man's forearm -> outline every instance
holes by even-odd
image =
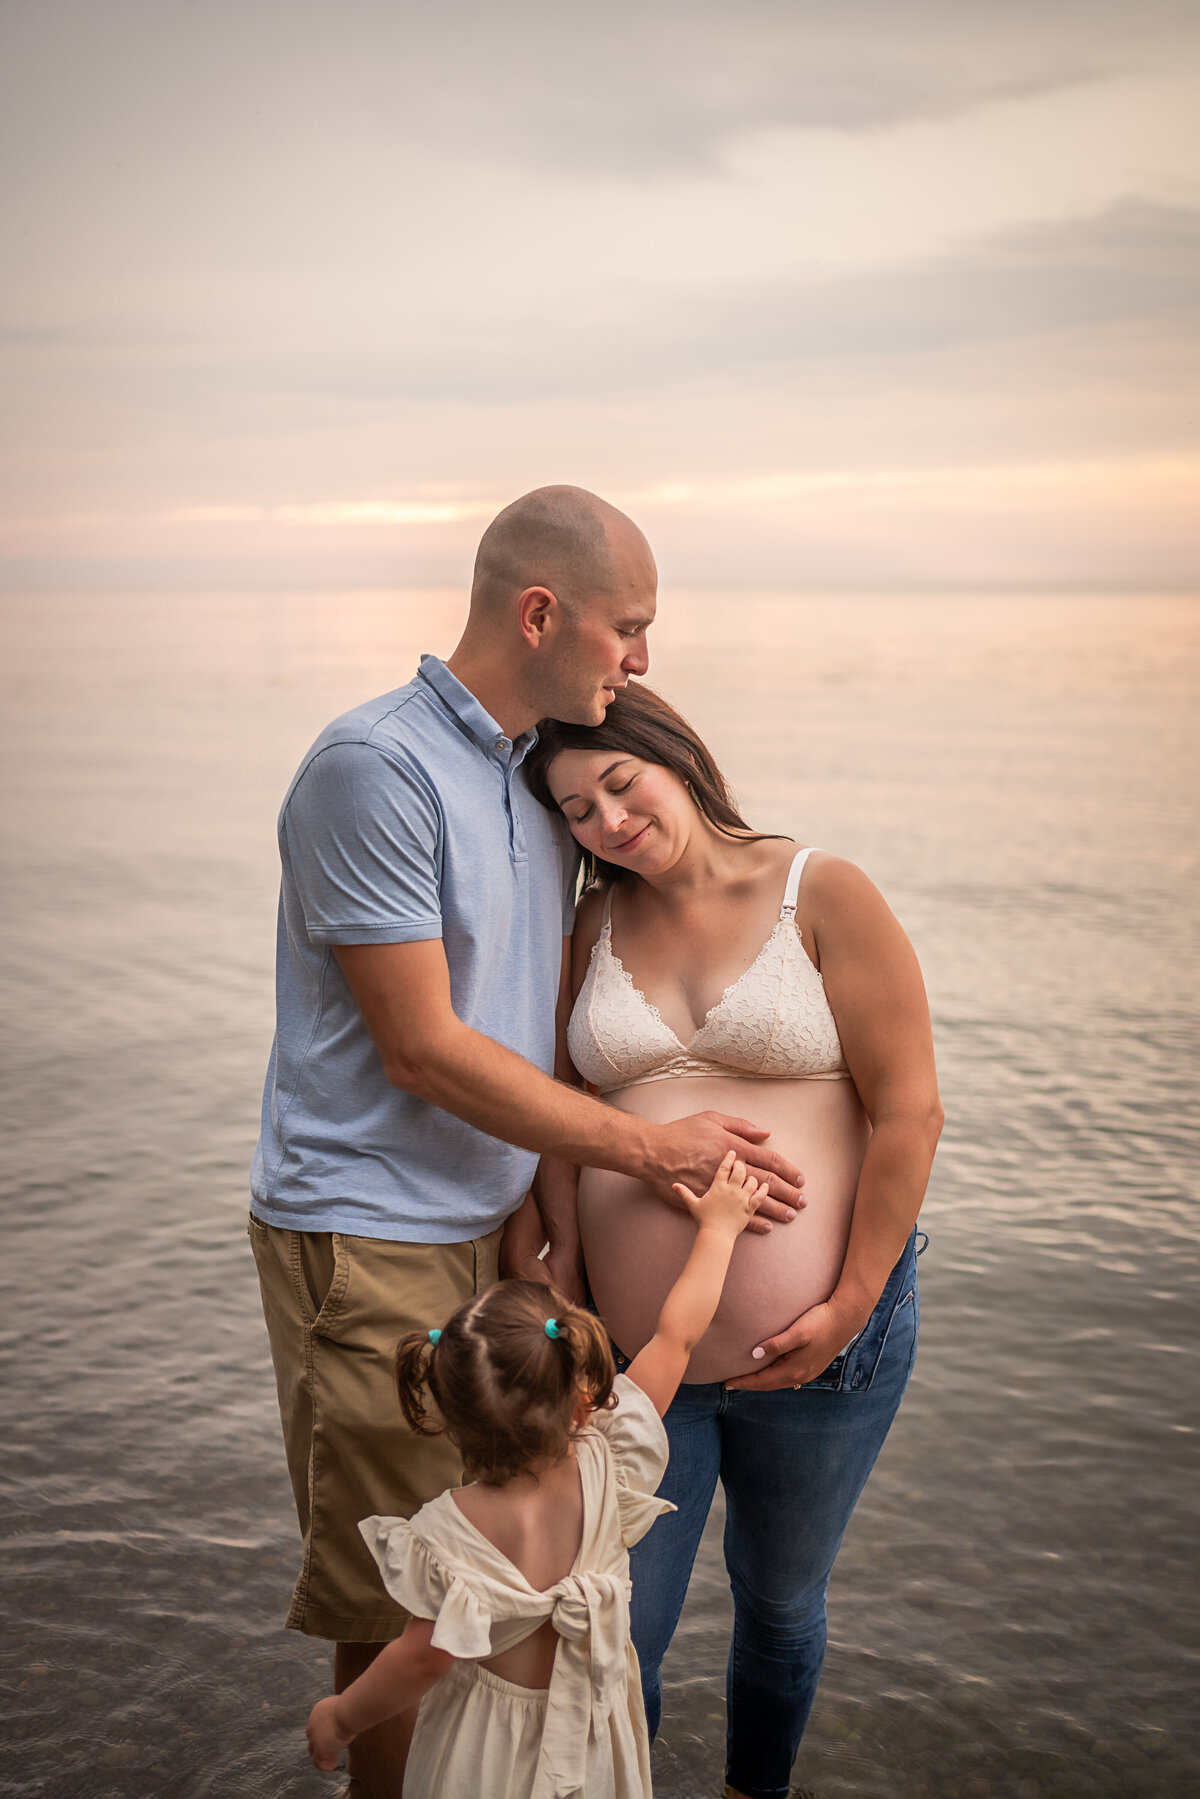
[[[616,1170],[641,1179],[658,1178],[652,1151],[652,1128],[636,1116],[605,1105],[576,1088],[554,1080],[504,1046],[453,1018],[420,1047],[420,1054],[394,1060],[386,1069],[392,1083],[458,1116],[476,1128],[502,1140],[571,1163]]]
[[[671,1189],[676,1181],[702,1191],[729,1150],[761,1170],[771,1188],[749,1228],[770,1229],[773,1220],[790,1218],[800,1200],[797,1168],[763,1144],[767,1134],[748,1121],[705,1112],[687,1120],[656,1123],[596,1101],[562,1079],[555,1081],[507,1048],[463,1023],[453,1011],[448,971],[440,942],[413,944],[339,947],[335,954],[388,1077],[395,1086],[445,1110],[503,1141],[569,1162],[621,1172],[654,1188],[669,1203],[678,1204]],[[559,1005],[559,1074],[571,1073],[563,1042],[570,991],[564,978]]]

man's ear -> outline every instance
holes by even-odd
[[[524,590],[518,597],[517,606],[518,625],[522,636],[530,648],[537,649],[543,645],[561,620],[561,606],[553,592],[543,586],[533,586]]]

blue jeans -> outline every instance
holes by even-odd
[[[861,1335],[823,1373],[800,1389],[763,1392],[729,1390],[721,1383],[683,1386],[665,1416],[671,1458],[659,1493],[676,1505],[632,1551],[632,1637],[640,1661],[648,1724],[653,1737],[661,1715],[661,1663],[676,1628],[718,1475],[726,1495],[725,1559],[734,1599],[734,1623],[727,1675],[727,1782],[750,1799],[786,1799],[794,1760],[821,1673],[826,1641],[825,1594],[841,1538],[902,1398],[914,1362],[919,1318],[914,1231]]]

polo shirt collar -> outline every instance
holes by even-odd
[[[510,750],[514,761],[520,761],[536,741],[536,731],[529,731],[518,736],[510,745],[501,727],[476,698],[449,669],[443,660],[430,653],[422,653],[417,676],[430,686],[442,702],[489,756],[499,756],[507,762]]]

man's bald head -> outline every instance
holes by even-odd
[[[612,592],[620,580],[618,550],[632,539],[644,542],[642,535],[625,514],[590,492],[573,486],[545,486],[526,494],[501,511],[485,531],[478,548],[471,594],[471,618],[480,624],[497,620],[517,595],[534,586],[547,588],[568,611],[588,596]]]
[[[647,539],[625,515],[590,492],[572,486],[546,486],[515,500],[492,521],[479,544],[466,630],[446,666],[513,736],[548,717],[586,724],[598,724],[614,694],[649,667],[646,634],[656,612],[657,572]]]

